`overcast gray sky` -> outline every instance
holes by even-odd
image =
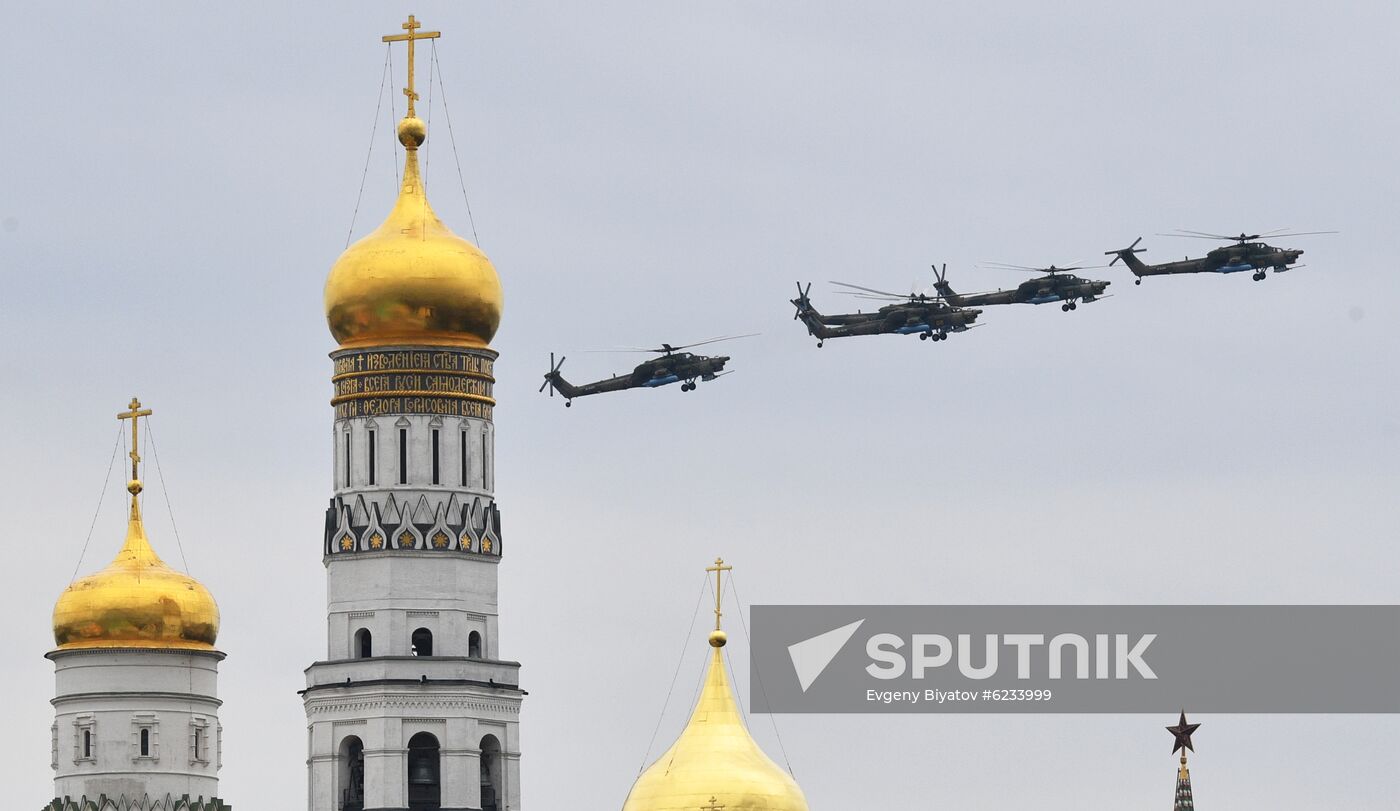
[[[424,3],[7,4],[0,62],[0,318],[8,551],[3,575],[5,734],[0,741],[0,785],[33,808],[51,796],[49,611],[77,564],[111,452],[116,412],[135,392],[149,405],[188,565],[220,600],[226,757],[221,792],[240,809],[299,808],[305,797],[303,667],[325,654],[322,514],[330,489],[330,367],[320,291],[355,209],[389,34],[410,11],[444,34],[437,47],[476,228],[505,285],[507,308],[498,338],[498,494],[505,518],[501,651],[524,664],[523,797],[532,809],[617,809],[642,762],[682,646],[688,657],[652,756],[677,732],[706,648],[700,634],[683,644],[705,564],[719,554],[734,563],[739,596],[748,603],[1396,602],[1397,301],[1400,6],[1392,2],[746,3]],[[785,752],[813,807],[1165,808],[1175,780],[1165,716],[779,716]],[[1344,233],[1296,240],[1309,267],[1256,285],[1246,275],[1152,279],[1136,288],[1121,267],[1099,271],[1116,296],[1067,315],[1054,306],[989,309],[982,328],[937,344],[890,336],[815,345],[789,317],[793,281],[810,280],[819,307],[846,305],[828,279],[902,290],[945,261],[959,287],[989,289],[1019,280],[976,263],[1060,264],[1143,239],[1151,262],[1210,247],[1152,235],[1178,227],[1223,232],[1286,227]],[[1395,716],[1204,716],[1192,769],[1198,797],[1210,809],[1395,808]],[[570,354],[564,372],[583,380],[626,369],[634,359],[579,350],[762,331],[725,349],[737,373],[686,395],[673,388],[578,401],[571,410],[535,392],[551,350]],[[470,236],[438,90],[427,157],[429,192],[442,219]],[[387,112],[371,160],[355,236],[379,223],[395,193]],[[119,476],[114,475],[81,571],[105,565],[123,537]],[[167,561],[179,558],[158,488],[149,491],[149,531]],[[755,737],[780,758],[768,718],[754,718]]]

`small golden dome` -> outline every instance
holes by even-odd
[[[219,623],[218,607],[208,590],[194,578],[171,569],[160,559],[147,540],[135,496],[142,487],[135,479],[127,487],[133,493],[131,513],[125,543],[113,562],[101,571],[72,583],[60,596],[53,613],[54,638],[60,650],[116,647],[200,649],[211,650],[216,640]]]
[[[408,344],[484,347],[489,344],[500,323],[504,298],[498,274],[486,256],[475,246],[452,233],[437,217],[427,200],[419,170],[416,148],[427,138],[422,120],[409,116],[399,123],[398,136],[407,149],[401,194],[389,216],[379,228],[347,249],[334,263],[325,286],[325,309],[330,331],[342,348]]]
[[[714,644],[716,637],[711,635],[712,654],[704,688],[691,718],[675,744],[637,779],[623,807],[623,811],[688,811],[708,807],[722,807],[727,811],[809,811],[804,795],[792,777],[773,762],[750,737],[733,696],[722,657],[722,647]]]

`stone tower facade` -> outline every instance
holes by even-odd
[[[493,428],[489,403],[401,393],[424,388],[424,377],[471,381],[489,393],[494,352],[436,347],[399,347],[334,353],[337,394],[335,429],[335,495],[327,512],[323,551],[327,573],[328,629],[326,657],[308,668],[304,701],[309,725],[310,811],[519,810],[518,719],[522,696],[518,663],[502,660],[499,653],[497,573],[502,553],[500,515],[492,489]],[[372,397],[348,393],[370,376],[380,378]],[[419,408],[442,408],[450,415],[410,413]]]
[[[144,811],[216,811],[230,808],[217,798],[222,755],[222,728],[218,720],[217,668],[224,655],[217,651],[171,649],[92,648],[54,651],[47,655],[55,664],[57,685],[51,754],[55,777],[55,798],[46,808],[55,811],[125,811],[138,808]]]

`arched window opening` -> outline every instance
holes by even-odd
[[[139,749],[141,757],[150,757],[151,753],[150,744],[150,731],[147,727],[140,730],[140,736]]]
[[[369,629],[361,628],[355,634],[354,640],[355,658],[368,658],[372,657],[372,635]]]
[[[411,652],[414,656],[433,656],[433,638],[432,633],[429,629],[423,628],[419,628],[412,633],[411,642],[412,647]]]
[[[481,807],[482,811],[498,811],[506,805],[502,791],[500,745],[498,739],[491,734],[482,738],[480,745],[480,775]]]
[[[92,731],[84,729],[82,735],[82,750],[84,758],[92,758]]]
[[[480,633],[476,631],[472,631],[469,635],[468,656],[471,658],[479,659],[483,657],[482,646],[482,637]]]
[[[368,485],[376,485],[377,462],[376,457],[376,432],[373,428],[368,431],[367,445],[368,459]]]
[[[441,811],[441,797],[439,745],[438,739],[429,733],[424,732],[414,735],[410,740],[408,746],[408,805],[410,811]]]
[[[340,748],[338,761],[340,797],[339,811],[364,811],[364,745],[358,737],[350,736],[343,741]]]
[[[440,452],[439,431],[435,428],[431,433],[431,460],[432,464],[431,475],[431,480],[434,485],[440,484]]]
[[[459,458],[460,466],[460,485],[466,487],[468,483],[468,445],[467,432],[463,429],[460,433],[460,454]]]
[[[488,478],[488,450],[487,445],[488,441],[486,433],[483,429],[481,440],[481,459],[482,487],[486,490],[490,490],[490,484]]]
[[[407,429],[400,427],[398,441],[399,463],[399,484],[408,484],[408,448]]]

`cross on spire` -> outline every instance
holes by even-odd
[[[418,32],[423,25],[415,20],[414,16],[410,15],[407,22],[400,26],[408,33],[393,35],[384,35],[381,40],[386,43],[401,41],[407,41],[408,60],[407,85],[403,90],[408,99],[407,117],[415,117],[415,102],[419,97],[414,88],[415,66],[415,41],[421,39],[435,39],[440,37],[440,32],[436,31],[426,32]]]
[[[122,421],[130,419],[132,432],[131,447],[129,454],[132,466],[131,480],[132,484],[128,486],[138,488],[132,493],[139,492],[139,465],[141,458],[139,454],[138,435],[138,423],[140,417],[148,417],[154,412],[150,409],[142,409],[139,399],[133,396],[127,411],[118,414],[117,418]]]
[[[709,804],[700,807],[699,811],[722,811],[726,806],[722,804],[717,804],[717,798],[713,796],[709,799]]]
[[[733,567],[725,564],[722,558],[717,557],[714,565],[706,568],[706,572],[715,572],[715,628],[717,631],[721,629],[722,574],[726,571],[731,571]]]

